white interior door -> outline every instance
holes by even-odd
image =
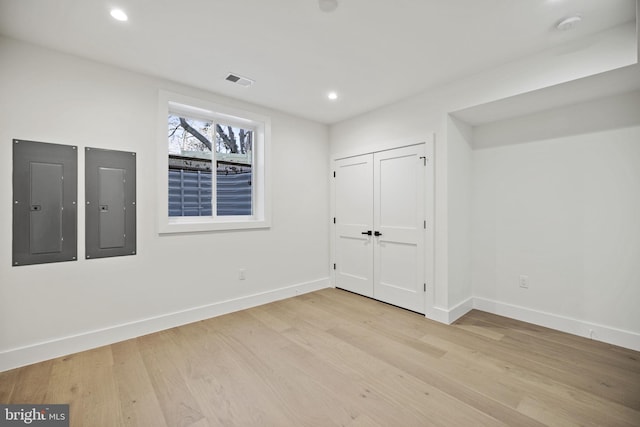
[[[366,233],[373,231],[373,155],[369,154],[335,161],[335,228],[336,232],[335,249],[335,285],[340,288],[373,298],[373,238]]]
[[[425,240],[425,145],[418,145],[338,160],[335,163],[335,230],[335,285],[340,288],[396,305],[416,312],[425,313]]]
[[[374,298],[417,312],[425,313],[424,280],[424,246],[425,208],[424,204],[425,156],[424,145],[417,145],[374,154],[374,234],[374,272]]]

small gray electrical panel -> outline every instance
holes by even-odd
[[[86,147],[85,152],[85,201],[86,205],[85,254],[87,259],[131,255],[136,254],[136,158],[135,153]]]
[[[13,241],[12,246],[13,254],[12,265],[16,266],[77,260],[77,147],[73,146],[13,139]]]

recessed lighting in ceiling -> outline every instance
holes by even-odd
[[[570,17],[563,20],[557,25],[557,29],[561,31],[566,31],[571,30],[577,25],[581,22],[582,18],[578,15],[575,15]]]
[[[319,0],[319,8],[324,12],[331,12],[335,10],[338,6],[338,4],[337,0]]]
[[[110,15],[115,19],[119,21],[123,22],[128,20],[128,17],[125,12],[121,9],[113,9],[110,11]]]
[[[327,93],[327,95],[328,99],[333,100],[337,100],[338,96],[338,94],[334,91]]]

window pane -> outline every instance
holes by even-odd
[[[174,169],[169,169],[169,216],[212,216],[212,173],[210,172]]]
[[[212,143],[213,125],[211,121],[205,121],[169,114],[168,118],[169,188],[168,206],[169,216],[212,216]]]
[[[254,134],[253,130],[245,129],[216,123],[216,203],[218,216],[246,215],[252,215],[252,182],[253,144]]]

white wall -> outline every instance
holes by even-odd
[[[446,323],[454,320],[461,312],[457,305],[464,300],[470,286],[461,282],[471,277],[471,264],[468,260],[468,252],[463,251],[464,238],[459,232],[458,225],[470,223],[470,212],[463,212],[466,204],[458,198],[450,203],[448,198],[471,193],[471,183],[468,176],[469,155],[463,145],[449,146],[448,113],[470,107],[537,90],[636,63],[637,55],[635,25],[629,24],[594,35],[588,38],[525,58],[427,91],[394,104],[330,126],[331,155],[373,151],[401,143],[423,141],[426,135],[435,133],[436,181],[435,210],[435,279],[432,312],[441,313],[433,317]],[[455,267],[453,285],[450,290],[450,275]],[[454,185],[456,194],[450,190],[449,185]]]
[[[640,347],[640,311],[636,308],[640,297],[640,102],[640,91],[476,127],[474,132],[482,146],[496,146],[473,151],[473,287],[478,306],[610,342],[616,340],[611,336],[623,331],[629,332],[627,341],[619,342],[635,348]],[[529,289],[519,288],[520,274],[529,275]]]
[[[448,146],[448,166],[447,170],[448,192],[448,229],[449,233],[448,252],[448,304],[452,309],[460,305],[469,307],[471,303],[472,291],[471,268],[471,226],[472,150],[473,135],[471,126],[449,115],[447,124]]]
[[[0,249],[0,370],[118,340],[328,285],[328,130],[326,126],[177,84],[126,71],[0,37],[0,118],[0,138],[6,153],[0,160],[0,191],[4,208],[0,210],[0,226],[4,237]],[[171,235],[157,235],[155,221],[156,193],[156,149],[165,149],[161,136],[156,135],[158,93],[162,89],[248,110],[272,117],[272,228],[267,230]],[[84,204],[82,148],[86,146],[137,152],[138,251],[136,256],[84,260],[84,211],[79,208],[78,237],[79,261],[11,268],[12,190],[12,167],[11,142],[15,138],[79,146],[79,207]],[[246,280],[238,281],[238,270],[246,267]]]

